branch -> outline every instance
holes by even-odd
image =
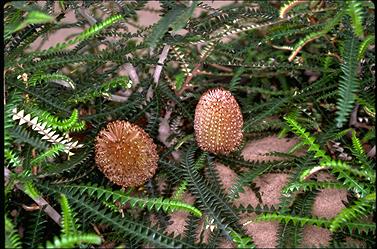
[[[153,75],[153,81],[155,84],[155,86],[158,86],[159,79],[163,68],[163,64],[165,60],[167,57],[169,50],[171,46],[169,45],[165,45],[159,57],[159,59]],[[146,96],[146,100],[148,101],[153,98],[153,85],[151,85],[148,90]]]
[[[376,151],[376,145],[374,145],[372,149],[368,152],[367,156],[371,158],[375,157]]]
[[[5,79],[4,81],[3,86],[4,88],[3,93],[4,103],[4,107],[6,104],[6,92],[5,88],[6,90],[5,83]]]
[[[180,96],[189,86],[189,84],[193,77],[197,75],[200,70],[201,67],[207,57],[207,52],[200,60],[198,64],[197,63],[195,67],[192,71],[187,77],[183,85],[177,94],[177,96]]]
[[[60,226],[61,226],[60,221],[61,217],[59,213],[42,197],[37,197],[31,196],[27,194],[27,190],[26,192],[23,187],[20,183],[17,183],[15,184],[16,188],[17,188],[22,191],[34,200],[35,204],[36,202],[40,208],[56,223]],[[8,183],[11,171],[6,167],[4,167],[4,179],[5,183]]]
[[[226,67],[222,65],[214,64],[208,64],[208,65],[223,71],[228,72],[232,72],[234,71],[230,68]]]
[[[140,83],[140,81],[137,73],[135,68],[134,67],[131,63],[126,63],[124,68],[126,71],[132,82],[136,85]]]
[[[82,7],[83,8],[79,8],[78,12],[88,21],[90,25],[93,25],[97,23],[97,20],[93,17],[89,15],[86,11],[86,9]]]
[[[165,45],[162,52],[161,53],[159,57],[159,59],[154,73],[153,78],[155,84],[158,85],[159,80],[161,72],[162,72],[163,64],[165,60],[167,57],[168,53],[170,49],[170,45]]]
[[[122,103],[127,101],[128,100],[128,96],[125,97],[125,96],[116,95],[112,94],[104,93],[102,94],[104,98],[111,101],[116,102]]]
[[[135,88],[136,91],[136,86],[139,85],[140,81],[136,70],[134,66],[130,63],[126,63],[121,69],[119,73],[119,75],[124,75],[124,72],[129,77],[132,82],[132,84],[131,88],[125,90],[123,89],[119,90],[118,93],[122,96],[118,96],[116,95],[113,101],[118,102],[126,102],[131,94],[132,94]]]
[[[359,104],[356,103],[356,104],[350,116],[349,125],[351,127],[355,126],[358,122],[357,121],[357,113],[359,108]]]

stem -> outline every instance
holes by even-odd
[[[153,82],[155,83],[155,87],[159,86],[158,85],[159,79],[163,68],[163,64],[165,60],[167,57],[169,50],[171,46],[169,45],[165,45],[159,57],[159,59],[153,75]],[[148,90],[147,94],[146,99],[149,100],[153,98],[153,89],[152,85],[151,85]]]
[[[60,214],[42,197],[36,197],[28,195],[30,197],[34,200],[35,204],[36,202],[40,208],[41,209],[56,223],[60,226],[61,226],[60,222],[61,218]],[[11,172],[7,167],[4,167],[4,180],[6,183],[10,180],[9,179]],[[17,188],[27,194],[24,189],[22,185],[19,183],[17,183],[15,184],[16,188]]]
[[[372,149],[368,152],[367,156],[371,158],[375,157],[376,151],[376,145],[374,145]]]
[[[166,60],[168,53],[170,49],[170,45],[165,45],[159,57],[158,63],[157,65],[153,76],[154,82],[156,85],[157,86],[159,81],[160,75],[162,71],[164,61]]]
[[[135,68],[134,67],[131,63],[126,63],[125,66],[125,70],[129,76],[131,80],[134,84],[135,85],[139,84],[140,82],[138,75]]]

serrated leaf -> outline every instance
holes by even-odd
[[[185,9],[179,18],[174,21],[171,25],[173,31],[177,31],[184,27],[189,19],[192,15],[194,11],[194,10],[198,4],[198,1],[193,1],[195,2],[192,2],[191,6]]]
[[[352,110],[355,100],[355,94],[359,87],[359,81],[357,77],[357,65],[358,67],[357,55],[359,48],[359,40],[355,37],[350,37],[346,42],[346,49],[344,53],[344,61],[341,67],[343,74],[340,81],[338,92],[339,96],[337,102],[337,109],[336,116],[337,127],[342,127],[347,120]]]
[[[33,11],[29,12],[26,18],[25,22],[28,24],[36,24],[45,23],[53,21],[54,18],[51,16],[47,14],[40,11]]]
[[[183,72],[180,73],[175,76],[176,85],[175,83],[176,89],[176,90],[180,90],[182,86],[184,81],[185,75]]]
[[[189,8],[182,4],[177,4],[177,5],[163,16],[154,27],[149,35],[146,39],[145,41],[149,46],[153,48],[156,47],[156,46],[158,42],[164,35],[169,29],[169,27],[173,27],[174,25],[173,31],[175,31],[181,26],[182,22],[177,20],[182,19],[182,15],[184,15],[186,11],[191,10],[191,7]],[[188,15],[187,13],[186,16]]]

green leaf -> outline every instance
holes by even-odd
[[[54,20],[55,19],[51,16],[47,14],[40,11],[31,11],[27,16],[25,20],[26,23],[29,24],[37,24],[50,22]]]
[[[350,37],[345,44],[345,51],[343,57],[344,61],[341,66],[343,74],[339,83],[339,88],[338,93],[339,95],[337,103],[337,109],[336,116],[337,127],[341,128],[348,119],[348,117],[352,110],[355,100],[355,95],[358,89],[359,85],[359,81],[357,77],[357,70],[358,62],[357,58],[359,47],[359,43],[356,37]]]
[[[78,43],[91,38],[98,33],[119,21],[123,19],[123,16],[120,14],[116,14],[118,15],[113,15],[109,17],[101,22],[93,25],[79,34],[78,36],[63,43],[58,43],[54,46],[49,48],[46,50],[38,51],[31,53],[31,55],[36,56],[48,55],[52,53],[55,53],[64,49],[70,46],[71,45]]]
[[[31,248],[37,248],[38,244],[40,244],[43,240],[44,242],[44,234],[46,231],[46,227],[48,223],[49,223],[47,219],[46,214],[42,209],[39,209],[39,210],[35,212],[31,212],[30,217],[24,222],[25,226],[25,232],[23,238],[24,247]]]
[[[245,68],[244,67],[240,67],[234,74],[232,79],[230,83],[229,84],[229,89],[231,92],[235,92],[236,91],[237,87],[240,83],[242,73],[243,74],[245,70]]]
[[[187,211],[198,217],[202,216],[202,212],[198,209],[193,206],[177,200],[169,199],[156,198],[144,197],[131,196],[130,193],[125,193],[121,191],[113,191],[109,188],[105,188],[95,185],[68,185],[59,187],[61,190],[78,191],[82,194],[85,192],[92,196],[96,196],[96,198],[100,200],[104,200],[108,201],[111,198],[114,202],[118,201],[124,204],[128,202],[133,208],[137,205],[142,208],[147,207],[148,209],[153,207],[158,212],[162,207],[163,210],[171,212],[177,210],[182,210]]]
[[[54,241],[52,242],[48,241],[46,244],[46,248],[75,248],[75,245],[81,245],[82,243],[89,244],[94,244],[99,245],[101,242],[101,237],[96,234],[75,234],[68,236],[64,236],[60,238],[56,237],[54,237]]]
[[[197,1],[193,1],[195,2],[192,2],[191,6],[183,10],[183,12],[179,18],[174,21],[171,25],[173,31],[177,31],[184,27],[189,19],[192,15],[199,2]]]
[[[314,217],[306,216],[302,216],[290,215],[275,213],[266,213],[268,214],[263,214],[259,215],[256,219],[256,221],[277,221],[285,223],[289,223],[291,222],[298,225],[302,226],[306,224],[319,226],[322,227],[328,228],[331,224],[331,220],[326,220],[328,219]]]
[[[360,45],[360,47],[358,52],[358,56],[357,58],[359,62],[363,57],[364,57],[365,53],[370,45],[375,43],[375,35],[373,34],[374,35],[370,35],[367,37],[365,39]]]
[[[340,228],[346,223],[354,221],[355,219],[359,219],[365,217],[369,215],[372,215],[375,210],[375,207],[376,193],[374,192],[356,201],[352,206],[345,208],[339,213],[337,215],[333,220],[330,226],[330,231],[334,232]]]
[[[256,247],[254,243],[253,243],[251,238],[246,236],[241,236],[236,232],[232,229],[228,229],[231,231],[230,234],[231,237],[234,243],[235,242],[237,244],[237,248],[254,248]]]
[[[13,23],[7,24],[4,28],[4,37],[6,41],[10,36],[13,33],[23,29],[28,25],[31,24],[38,24],[51,22],[55,19],[54,18],[38,10],[34,10],[30,12],[29,12],[25,19],[21,22],[20,23],[21,19]]]
[[[354,1],[350,1],[348,9],[348,13],[350,16],[352,21],[352,25],[355,33],[357,36],[362,36],[363,34],[363,8],[361,3],[362,2],[353,0]]]
[[[62,213],[62,218],[60,222],[61,222],[62,229],[62,233],[66,236],[70,236],[76,234],[77,230],[77,227],[74,220],[74,215],[68,201],[67,197],[63,194],[61,194],[60,205],[61,205]]]
[[[39,198],[41,196],[40,194],[31,181],[27,181],[26,183],[25,181],[23,188],[24,186],[24,191],[27,195],[33,199]]]
[[[65,187],[55,187],[58,185],[38,185],[43,189],[51,193],[64,193],[65,194],[75,210],[85,214],[86,219],[103,224],[110,225],[115,233],[120,234],[120,238],[124,239],[126,238],[135,240],[136,242],[141,241],[155,245],[159,248],[179,248],[185,246],[185,248],[190,248],[195,246],[177,237],[172,237],[167,235],[160,229],[145,223],[138,219],[139,220],[134,219],[127,215],[123,218],[107,209],[97,201],[86,195],[82,195],[78,189],[72,189],[70,190]]]
[[[156,47],[157,43],[161,40],[164,35],[169,29],[169,27],[173,28],[173,31],[176,31],[184,26],[191,15],[193,11],[197,4],[197,3],[193,4],[188,8],[182,4],[178,4],[160,19],[158,23],[154,27],[149,35],[145,41],[147,45],[153,48]]]
[[[33,3],[34,4],[28,4],[31,2],[25,1],[11,1],[9,4],[13,6],[16,9],[29,12],[36,11],[40,11],[40,7],[37,5]]]
[[[5,248],[22,248],[22,245],[20,236],[18,232],[12,223],[12,222],[6,215],[5,218]]]
[[[309,145],[309,147],[308,151],[312,151],[316,152],[314,157],[316,158],[320,158],[321,160],[328,161],[331,159],[326,153],[316,142],[315,144],[315,137],[314,137],[308,132],[306,132],[305,128],[300,125],[294,118],[288,115],[288,116],[283,117],[289,126],[292,131],[303,140],[304,144]]]
[[[37,164],[44,160],[48,158],[53,158],[57,156],[60,152],[64,151],[65,147],[63,144],[56,144],[49,148],[48,150],[41,154],[37,157],[30,161],[30,164],[33,165]]]
[[[175,76],[176,86],[176,90],[180,90],[182,86],[184,81],[185,75],[183,72],[181,72]]]

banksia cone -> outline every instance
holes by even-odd
[[[229,91],[222,89],[211,89],[202,95],[196,107],[194,125],[196,141],[202,150],[211,152],[217,154],[227,154],[236,149],[241,143],[243,135],[242,133],[243,119],[240,108],[233,95]]]
[[[156,146],[153,141],[145,131],[139,127],[126,121],[117,120],[109,123],[106,128],[102,129],[96,137],[96,146],[95,144],[96,153],[95,157],[96,163],[101,171],[113,182],[124,187],[135,186],[139,186],[154,175],[157,168],[158,155],[156,150]]]

